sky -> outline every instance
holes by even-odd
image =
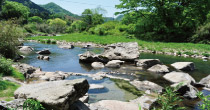
[[[53,2],[57,4],[63,8],[75,14],[80,15],[81,15],[81,14],[84,10],[90,8],[88,9],[93,9],[99,6],[100,6],[107,11],[106,17],[117,17],[115,16],[114,15],[115,12],[120,12],[121,10],[115,8],[115,4],[116,5],[120,4],[120,1],[118,0],[30,0],[37,4],[46,4],[50,2]]]

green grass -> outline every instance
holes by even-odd
[[[20,85],[7,81],[4,81],[0,80],[0,99],[2,99],[6,101],[11,101],[13,98],[10,97],[14,97],[14,91],[20,87]]]
[[[137,89],[127,81],[118,79],[110,79],[115,82],[116,85],[120,88],[132,93],[133,94],[139,96],[143,96],[141,95],[145,92],[140,91]]]
[[[91,42],[99,44],[108,44],[120,42],[138,42],[139,46],[144,49],[152,50],[164,52],[170,52],[174,51],[181,52],[185,51],[194,53],[195,52],[200,54],[205,53],[210,53],[210,45],[204,44],[183,43],[171,43],[159,42],[155,42],[143,41],[136,38],[131,39],[124,36],[110,36],[112,35],[105,36],[91,35],[78,33],[75,33],[71,34],[65,34],[61,36],[55,36],[51,37],[47,36],[42,36],[27,38],[29,40],[39,40],[41,41],[45,39],[46,40],[50,39],[59,40],[64,40],[68,42]]]
[[[23,74],[17,70],[15,69],[14,68],[11,76],[18,80],[23,81],[25,80],[25,78]]]

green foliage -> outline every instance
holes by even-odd
[[[25,6],[21,4],[16,2],[6,1],[6,2],[3,6],[2,8],[1,17],[5,19],[18,18],[22,18],[20,17],[27,19],[29,14],[29,10],[28,7]]]
[[[67,22],[59,18],[55,18],[55,19],[49,21],[50,26],[52,26],[52,29],[54,33],[62,33],[66,31],[66,28]]]
[[[35,33],[36,30],[37,32],[37,28],[35,23],[29,23],[25,25],[24,24],[24,28],[27,32],[31,33]]]
[[[138,96],[142,96],[143,92],[138,90],[139,89],[137,89],[127,81],[118,79],[110,79],[115,82],[118,87],[132,93],[133,94]]]
[[[8,59],[8,60],[5,58],[0,56],[0,74],[5,75],[3,76],[8,76],[12,75],[13,69],[11,65],[12,65],[12,61]]]
[[[194,55],[195,54],[189,51],[184,52],[182,53],[190,56]]]
[[[210,95],[206,96],[204,96],[202,92],[200,92],[196,95],[201,99],[202,99],[202,104],[199,104],[200,109],[203,110],[210,110]]]
[[[156,0],[120,0],[121,2],[120,4],[116,6],[119,9],[123,9],[122,13],[121,11],[115,14],[125,14],[125,15],[122,21],[126,24],[136,24],[136,28],[135,33],[136,36],[142,39],[151,40],[169,41],[178,42],[183,42],[188,41],[188,40],[193,34],[193,33],[199,25],[203,24],[207,19],[206,15],[207,15],[210,9],[210,1],[202,0],[197,1],[175,0],[160,0],[162,1]],[[151,34],[146,34],[149,33]]]
[[[23,37],[24,36],[22,28],[21,28],[16,24],[14,24],[14,21],[5,21],[0,22],[0,40],[1,38],[0,43],[0,54],[7,58],[12,58],[16,57],[17,53],[17,50],[16,45],[17,47],[20,43],[18,39]]]
[[[52,27],[53,26],[49,26],[51,25],[44,23],[40,23],[42,24],[36,24],[36,30],[43,33],[49,33],[47,34],[55,33]]]
[[[23,110],[45,110],[45,109],[40,102],[32,99],[28,99],[24,102],[23,106]]]
[[[34,16],[29,18],[28,17],[28,21],[32,23],[42,23],[43,22],[42,18],[41,18],[38,16]]]
[[[67,29],[67,32],[71,33],[74,32],[80,32],[84,31],[87,27],[87,25],[84,21],[78,20],[76,21],[74,21],[71,26]]]
[[[203,56],[208,57],[210,56],[210,54],[208,53],[202,53]]]
[[[179,85],[178,86],[174,88],[168,87],[166,87],[164,92],[160,95],[159,94],[157,102],[160,107],[159,106],[158,110],[183,110],[186,108],[182,107],[181,107],[177,104],[182,101],[180,97],[180,95],[179,97],[177,92],[176,94],[177,89]],[[156,108],[153,109],[156,110]]]
[[[192,36],[191,41],[197,43],[199,43],[210,44],[210,36],[209,38],[210,34],[210,23],[207,23],[199,27],[198,28],[195,34],[195,35]]]

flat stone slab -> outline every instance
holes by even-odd
[[[195,66],[193,62],[177,62],[170,65],[172,66],[176,69],[186,71],[193,71],[195,68]]]
[[[171,82],[172,83],[185,83],[189,84],[193,83],[194,85],[195,81],[194,78],[191,77],[188,73],[178,72],[172,72],[170,73],[169,73],[163,76],[163,78]]]
[[[162,65],[158,64],[156,65],[155,65],[148,69],[148,71],[156,73],[168,73],[169,71],[169,67],[165,66],[167,65]]]
[[[136,61],[136,66],[138,67],[142,67],[146,69],[147,69],[157,64],[161,64],[161,63],[159,59],[139,59],[137,60]]]
[[[87,80],[83,79],[79,79],[75,80],[70,80],[60,81],[46,82],[35,84],[31,84],[25,85],[17,89],[14,94],[15,98],[17,99],[21,98],[26,99],[30,98],[33,99],[40,101],[43,105],[45,107],[50,109],[59,110],[68,110],[70,109],[69,106],[86,94],[89,88],[89,85]]]
[[[93,110],[139,110],[138,104],[129,102],[125,102],[114,100],[103,100],[101,101],[100,101],[96,103],[90,104],[90,109]]]
[[[94,84],[90,84],[90,88],[88,89],[103,89],[106,88],[102,85]]]
[[[135,80],[129,83],[131,84],[137,88],[137,89],[141,91],[145,91],[149,90],[153,92],[156,92],[161,93],[163,88],[160,86],[152,82],[148,81],[139,81]]]
[[[199,83],[199,84],[203,84],[206,88],[210,88],[210,75],[208,75],[208,76],[202,79],[201,80]]]

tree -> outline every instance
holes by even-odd
[[[87,23],[83,22],[85,21],[78,20],[76,21],[74,21],[71,26],[72,31],[74,32],[77,31],[75,32],[80,32],[84,31],[87,27]]]
[[[6,1],[4,0],[0,0],[0,13],[2,11],[2,7],[4,2]]]
[[[2,12],[1,14],[2,18],[6,19],[17,18],[17,19],[22,18],[27,19],[29,14],[29,9],[25,6],[24,6],[20,3],[10,1],[6,1],[2,8]]]
[[[34,17],[30,17],[28,20],[29,22],[34,23],[42,23],[43,22],[42,18],[41,18],[38,16],[32,16]]]
[[[91,27],[93,22],[92,15],[93,17],[93,14],[91,10],[92,9],[85,9],[83,13],[82,14],[82,20],[86,23],[87,23],[89,27]]]
[[[136,16],[137,20],[141,19],[147,23],[141,23],[142,28],[138,28],[141,29],[145,29],[143,28],[148,29],[148,27],[152,27],[152,29],[148,31],[149,30],[143,31],[146,32],[153,32],[157,35],[161,35],[160,39],[162,40],[169,41],[187,41],[187,40],[193,33],[199,25],[204,23],[205,22],[207,18],[206,17],[207,14],[210,9],[210,0],[120,0],[121,4],[117,5],[116,7],[120,9],[124,9],[124,11],[120,12],[121,13],[128,13],[132,12],[136,13]],[[138,35],[142,34],[143,33],[138,33]]]
[[[67,31],[65,30],[66,28],[67,22],[59,18],[55,18],[57,19],[49,20],[49,23],[52,27],[54,32],[57,33],[61,33]]]

